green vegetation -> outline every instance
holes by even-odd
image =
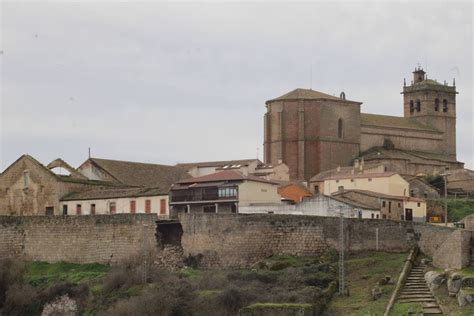
[[[27,282],[36,287],[44,287],[49,286],[59,281],[69,282],[77,284],[80,283],[84,283],[100,279],[106,276],[106,275],[109,270],[108,266],[97,264],[75,264],[62,262],[51,264],[44,262],[28,262],[26,265],[26,271],[25,278]]]
[[[461,220],[465,217],[469,215],[474,214],[474,200],[472,199],[448,199],[448,220],[451,222],[457,222]]]
[[[406,252],[399,254],[379,252],[374,252],[365,254],[351,255],[346,262],[346,269],[347,275],[346,280],[350,295],[348,296],[341,296],[335,295],[329,304],[325,315],[383,315],[386,305],[395,286],[394,284],[380,285],[383,295],[378,300],[374,301],[371,294],[372,288],[382,279],[389,274],[394,281],[398,278],[407,256]]]
[[[423,308],[421,304],[417,303],[399,303],[395,304],[391,313],[391,315],[396,316],[401,315],[399,316],[406,315],[423,315]]]

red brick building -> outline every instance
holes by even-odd
[[[386,163],[394,166],[394,170],[402,174],[439,173],[446,168],[453,169],[463,168],[463,163],[456,161],[455,125],[456,121],[456,104],[455,97],[457,93],[454,84],[450,86],[428,79],[422,69],[418,68],[413,72],[414,78],[410,86],[403,86],[404,104],[404,117],[399,117],[361,113],[361,102],[347,100],[343,91],[339,97],[307,89],[298,89],[266,102],[267,111],[264,117],[264,163],[273,164],[283,162],[289,167],[290,179],[307,180],[320,172],[342,166],[348,166],[357,158],[376,163]]]

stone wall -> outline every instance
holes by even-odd
[[[145,244],[149,251],[156,251],[155,225],[156,215],[139,214],[135,215],[126,215],[109,215],[50,217],[40,216],[22,217],[0,216],[0,258],[18,256],[31,260],[52,262],[63,261],[78,263],[117,263],[134,255],[143,253]],[[146,238],[144,243],[144,224],[148,225],[146,232]]]
[[[250,266],[271,255],[284,255],[317,256],[332,248],[339,249],[339,231],[340,223],[339,218],[325,217],[258,214],[259,215],[193,214],[181,214],[180,219],[183,230],[182,243],[185,256],[197,256],[202,255],[201,264],[205,267],[241,267]],[[408,251],[413,245],[418,244],[422,252],[433,257],[455,229],[448,228],[419,223],[383,220],[345,219],[345,250],[354,252],[376,250],[392,252],[401,252]],[[452,255],[458,255],[457,251]],[[444,252],[447,256],[451,254]]]

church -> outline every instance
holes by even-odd
[[[388,165],[391,171],[406,175],[439,174],[448,169],[462,169],[465,165],[456,159],[456,91],[455,82],[451,85],[428,79],[424,70],[418,66],[413,73],[413,79],[410,84],[403,83],[403,101],[404,117],[399,117],[375,114],[361,113],[361,102],[347,100],[343,91],[339,97],[308,89],[297,89],[276,98],[266,101],[266,112],[264,116],[264,159],[266,164],[284,163],[289,167],[290,179],[306,181],[320,172],[343,166],[349,166],[358,161]]]

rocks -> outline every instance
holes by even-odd
[[[431,260],[427,258],[424,258],[420,260],[421,264],[426,265],[432,262],[431,261]]]
[[[66,316],[75,316],[77,313],[77,305],[76,301],[71,299],[68,295],[64,295],[59,297],[53,301],[45,305],[42,312],[41,316],[59,316],[57,315]]]
[[[158,267],[168,269],[173,271],[184,267],[183,249],[179,246],[166,245],[162,251],[158,252],[157,256],[156,256],[154,264]]]
[[[383,292],[381,288],[377,285],[372,289],[372,291],[371,292],[373,300],[377,300],[378,299],[382,296]]]
[[[462,284],[462,275],[455,273],[454,273],[448,278],[447,283],[448,295],[451,297],[455,297],[461,288]]]
[[[394,284],[394,282],[390,275],[386,275],[386,276],[378,281],[378,285],[383,286],[381,285]]]
[[[463,288],[467,287],[472,288],[474,288],[474,277],[470,276],[466,276],[462,278],[461,283],[461,287]]]
[[[457,295],[458,302],[459,306],[463,307],[464,306],[473,302],[474,296],[474,290],[472,289],[460,289]]]
[[[446,275],[443,273],[438,272],[434,271],[430,271],[426,272],[424,277],[426,282],[431,291],[438,289],[446,280]]]

